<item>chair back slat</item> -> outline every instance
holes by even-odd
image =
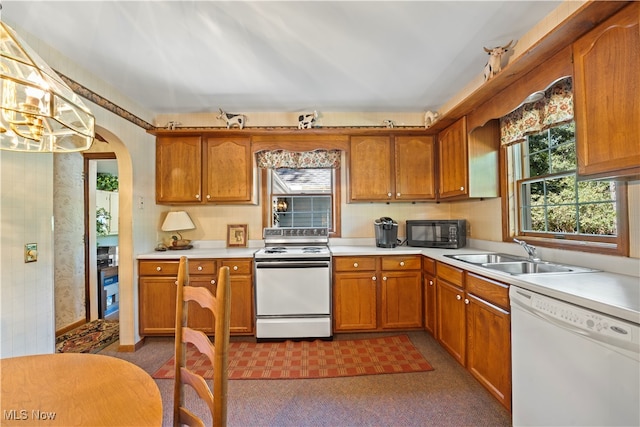
[[[179,264],[176,295],[175,376],[173,426],[187,425],[192,426],[204,426],[203,421],[185,407],[184,385],[192,387],[209,408],[214,426],[226,427],[227,421],[228,352],[230,329],[230,274],[229,267],[220,267],[215,297],[207,288],[189,286],[188,259],[182,255]],[[188,324],[189,316],[188,307],[191,300],[213,314],[215,336],[213,344],[204,332],[190,328]],[[201,353],[208,357],[213,367],[213,391],[209,386],[205,378],[190,370],[186,365],[187,346],[193,346]]]

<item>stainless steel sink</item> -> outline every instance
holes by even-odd
[[[487,263],[482,266],[491,269],[501,271],[514,275],[525,274],[548,273],[562,273],[577,272],[577,268],[541,262],[525,261],[520,262]]]
[[[496,263],[505,262],[522,261],[523,258],[515,256],[497,253],[488,253],[484,254],[471,254],[449,255],[444,255],[447,257],[474,264]]]
[[[496,253],[487,253],[483,254],[474,254],[446,255],[446,257],[470,263],[481,267],[514,275],[549,273],[573,273],[590,272],[599,271],[593,269],[568,265],[549,263],[551,262],[529,260],[518,256]]]

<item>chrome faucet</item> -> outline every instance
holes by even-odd
[[[537,255],[537,249],[536,247],[525,242],[525,241],[514,238],[513,241],[521,245],[527,253],[529,255],[529,259],[532,261],[540,261],[540,259]]]

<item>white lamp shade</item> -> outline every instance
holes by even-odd
[[[195,225],[194,225],[187,212],[183,211],[177,211],[175,212],[169,212],[166,217],[161,227],[162,231],[174,231],[195,229]]]

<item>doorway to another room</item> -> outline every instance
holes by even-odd
[[[118,320],[120,299],[118,267],[119,263],[119,256],[118,225],[119,213],[118,170],[117,161],[113,153],[87,154],[85,161],[85,201],[87,237],[87,286],[86,299],[87,321],[95,319]]]

